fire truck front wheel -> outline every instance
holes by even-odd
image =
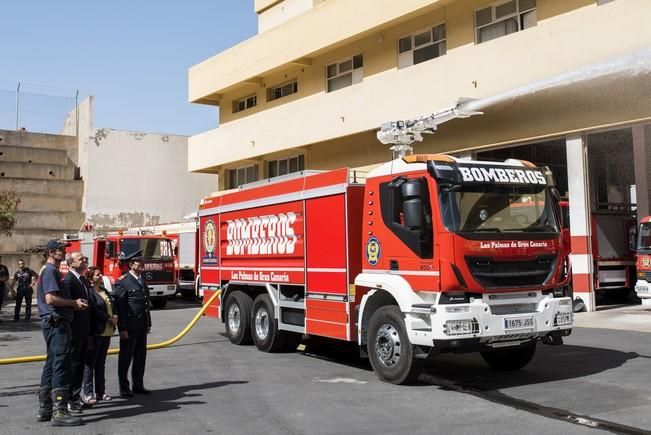
[[[529,343],[515,348],[495,350],[481,352],[481,356],[489,366],[495,370],[504,371],[513,371],[521,369],[529,363],[535,354],[536,346],[536,340]]]
[[[278,330],[278,323],[274,316],[274,308],[271,300],[268,294],[261,294],[254,300],[251,316],[251,324],[253,340],[258,349],[265,352],[277,352],[284,348],[286,341],[286,334]]]
[[[367,341],[369,360],[376,374],[381,380],[395,384],[406,384],[416,381],[422,369],[422,360],[416,358],[415,346],[410,343],[404,322],[404,318],[398,306],[383,306],[373,313],[369,321]]]
[[[253,302],[252,298],[247,294],[241,291],[234,291],[226,298],[225,313],[226,318],[225,323],[226,332],[230,341],[235,344],[240,345],[251,344],[250,319],[251,309]]]

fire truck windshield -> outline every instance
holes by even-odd
[[[638,243],[637,248],[638,250],[647,251],[651,251],[651,222],[641,223],[639,228]]]
[[[127,257],[141,250],[142,252],[142,256],[146,259],[172,259],[172,247],[169,239],[159,238],[127,238],[120,240],[120,254]]]
[[[523,233],[558,233],[558,226],[552,204],[553,199],[544,186],[498,186],[490,184],[482,185],[455,185],[448,187],[440,187],[440,205],[443,222],[448,230],[461,233],[466,232]]]

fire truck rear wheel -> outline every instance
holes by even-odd
[[[367,337],[367,344],[369,360],[376,374],[381,380],[395,384],[406,384],[415,382],[422,370],[422,360],[416,358],[415,347],[409,341],[402,313],[398,306],[383,306],[373,313],[369,322]]]
[[[278,330],[278,323],[274,316],[274,308],[271,300],[268,294],[262,294],[257,297],[253,303],[253,307],[251,315],[251,325],[253,340],[258,349],[265,352],[277,352],[284,348],[286,344],[286,334]]]
[[[481,356],[492,369],[502,371],[513,371],[521,369],[529,363],[535,354],[536,346],[536,341],[533,341],[526,345],[515,348],[487,351],[481,352]]]
[[[244,345],[251,343],[251,334],[250,323],[251,309],[253,302],[252,298],[247,294],[241,291],[234,291],[226,298],[225,313],[225,326],[227,335],[229,339],[233,344]]]

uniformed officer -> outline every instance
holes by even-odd
[[[149,290],[142,275],[144,264],[140,250],[125,259],[129,265],[129,271],[120,277],[116,282],[114,290],[115,306],[118,316],[118,327],[120,338],[120,348],[118,364],[118,371],[120,394],[123,398],[133,397],[133,393],[140,394],[150,394],[151,392],[145,388],[143,382],[146,358],[147,334],[151,326]],[[129,367],[133,363],[131,375],[133,389],[130,389],[128,378]]]
[[[74,310],[85,310],[89,307],[86,302],[80,298],[72,299],[66,288],[61,285],[61,276],[59,272],[59,265],[64,258],[67,245],[55,239],[47,242],[46,247],[47,262],[43,268],[37,283],[37,304],[47,351],[47,358],[43,369],[39,393],[39,402],[38,421],[47,421],[52,420],[53,426],[74,426],[82,424],[82,420],[69,414],[67,406],[69,395],[69,385],[71,378],[71,351],[72,333],[71,324]]]

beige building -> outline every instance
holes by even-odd
[[[591,237],[590,214],[613,210],[611,203],[623,204],[628,213],[637,210],[638,218],[649,213],[648,188],[651,178],[648,147],[651,139],[651,56],[651,1],[641,0],[255,0],[259,31],[255,36],[189,69],[189,101],[219,107],[219,127],[189,138],[189,171],[220,174],[219,189],[230,189],[247,182],[304,169],[329,169],[345,166],[366,169],[392,158],[389,150],[374,137],[381,123],[428,114],[451,106],[460,98],[472,98],[483,115],[465,119],[456,119],[440,126],[438,132],[416,145],[416,152],[441,152],[496,157],[509,154],[552,166],[562,191],[570,196],[572,236]],[[590,246],[573,260],[574,274],[597,273]],[[594,306],[594,283],[582,283],[589,288],[581,288],[590,309]],[[601,166],[612,157],[616,169]]]

